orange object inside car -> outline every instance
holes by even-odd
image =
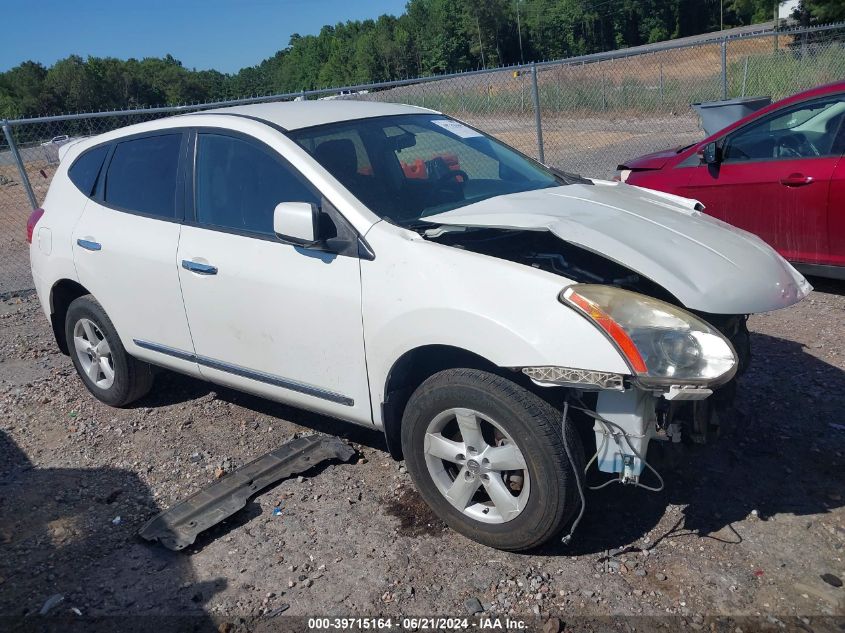
[[[421,159],[417,159],[410,163],[401,162],[402,169],[404,174],[407,179],[428,179],[428,174],[425,162]],[[441,154],[432,158],[441,158],[446,164],[449,169],[456,171],[460,170],[460,164],[457,156],[453,154]]]

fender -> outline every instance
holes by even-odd
[[[441,346],[460,349],[486,360],[500,368],[515,368],[529,366],[559,366],[630,374],[629,368],[617,351],[595,327],[557,299],[561,289],[570,283],[560,276],[492,257],[426,241],[413,233],[383,222],[368,232],[367,239],[376,254],[375,260],[361,262],[364,333],[374,424],[382,426],[381,407],[388,375],[395,362],[409,351],[425,346]],[[395,231],[404,234],[403,239],[395,239]]]

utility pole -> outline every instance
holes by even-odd
[[[775,0],[774,5],[774,14],[773,18],[774,28],[774,52],[777,53],[779,48],[778,38],[779,18],[779,0]]]
[[[524,64],[523,45],[522,46],[521,28],[520,13],[519,8],[520,0],[515,0],[516,4],[517,23],[518,29],[518,37],[520,53],[520,59],[522,64]]]
[[[805,30],[810,24],[810,17],[809,10],[803,2],[799,4],[801,27]],[[808,38],[808,34],[806,30],[801,35],[801,59],[804,60],[807,54]]]

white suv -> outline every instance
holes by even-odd
[[[143,123],[77,142],[62,159],[44,204],[30,219],[31,260],[36,289],[58,340],[94,397],[120,407],[147,394],[158,366],[383,431],[391,454],[402,456],[422,496],[449,525],[484,544],[511,550],[531,549],[559,532],[583,506],[585,446],[603,472],[615,473],[620,482],[642,485],[649,441],[654,438],[705,438],[715,405],[730,400],[735,378],[748,360],[747,314],[790,306],[811,290],[805,279],[761,240],[700,213],[696,202],[618,183],[589,180],[543,166],[473,128],[429,109],[351,101],[301,102],[220,109]]]

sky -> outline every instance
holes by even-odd
[[[170,53],[188,68],[209,69],[231,72],[256,64],[287,46],[291,34],[316,34],[323,25],[351,20],[373,18],[385,13],[396,15],[403,13],[406,0],[114,0],[11,0],[4,12],[4,26],[0,41],[0,71],[4,71],[26,60],[33,60],[48,66],[69,55],[128,58],[161,57]]]

